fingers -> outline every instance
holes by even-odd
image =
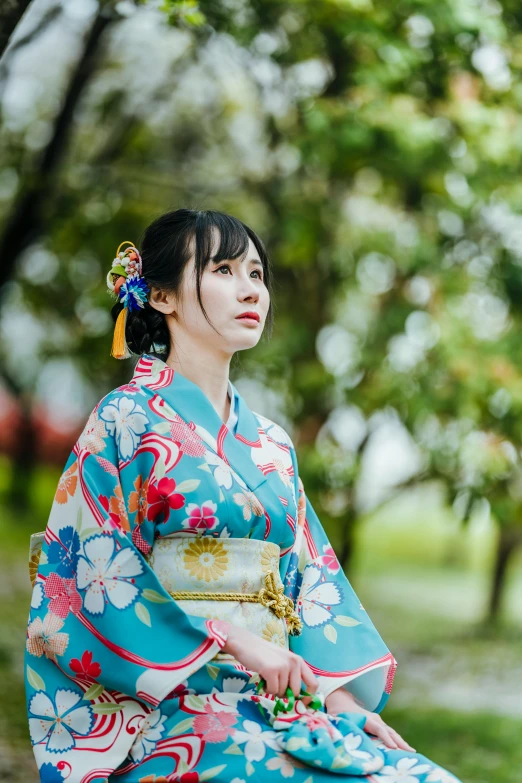
[[[302,676],[301,671],[301,666],[299,661],[295,661],[295,662],[291,669],[290,673],[289,682],[289,686],[296,699],[299,695],[301,690]]]
[[[266,693],[277,695],[279,687],[279,679],[277,670],[273,669],[266,673],[265,677],[266,687]]]
[[[387,728],[395,740],[399,747],[399,748],[413,752],[417,751],[405,741],[397,731],[388,726]]]
[[[310,692],[315,693],[317,689],[318,685],[318,681],[309,665],[301,658],[301,670],[300,675],[305,684]]]

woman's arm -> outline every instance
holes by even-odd
[[[222,650],[229,653],[248,669],[259,673],[266,683],[267,692],[280,697],[285,697],[288,686],[296,697],[301,693],[302,680],[310,691],[315,692],[317,685],[317,680],[311,669],[301,656],[294,653],[287,649],[278,647],[271,642],[257,636],[246,629],[240,628],[232,624],[228,624],[227,640]]]

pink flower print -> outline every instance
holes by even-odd
[[[187,508],[188,517],[182,523],[184,527],[193,530],[202,530],[200,531],[212,530],[218,524],[219,520],[214,514],[217,509],[217,505],[209,499],[200,506],[194,503],[188,505]]]
[[[69,639],[69,634],[60,632],[64,624],[64,620],[49,611],[43,620],[38,617],[28,625],[26,647],[30,654],[40,658],[43,654],[49,659],[56,663],[57,661],[56,656],[64,654],[68,645]]]
[[[166,522],[169,518],[171,509],[180,509],[185,503],[185,497],[181,494],[175,492],[176,484],[175,479],[164,477],[156,484],[150,483],[147,492],[147,501],[148,505],[147,516],[147,520],[154,520],[160,522]]]
[[[204,737],[205,741],[211,743],[219,743],[225,741],[231,733],[231,727],[237,722],[237,715],[229,712],[214,712],[208,703],[205,707],[205,715],[198,715],[194,720],[193,730],[194,734]]]
[[[60,577],[55,571],[47,577],[45,584],[45,595],[51,599],[48,607],[49,611],[63,619],[67,617],[70,611],[74,614],[78,614],[82,607],[82,599],[76,588],[75,578],[68,579]]]
[[[178,444],[182,453],[186,454],[193,457],[201,457],[205,455],[206,448],[201,438],[195,431],[195,426],[192,422],[188,425],[177,413],[174,420],[171,424],[170,431],[172,440]]]
[[[324,545],[323,548],[324,555],[320,559],[322,565],[325,566],[329,574],[337,574],[340,569],[340,565],[336,555],[331,545]]]

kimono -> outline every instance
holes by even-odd
[[[30,735],[41,783],[200,783],[244,783],[263,780],[324,783],[337,774],[349,781],[388,783],[459,783],[453,775],[418,753],[390,749],[364,730],[365,716],[354,711],[328,716],[323,699],[336,688],[346,687],[367,710],[381,712],[389,697],[397,663],[358,599],[340,565],[300,481],[295,448],[284,428],[250,409],[230,381],[231,415],[225,424],[201,388],[151,353],[140,356],[130,382],[109,392],[94,408],[68,459],[58,485],[46,529],[31,556],[33,587],[25,653],[26,694]],[[305,706],[302,698],[277,699],[263,689],[260,676],[223,651],[229,626],[230,621],[303,656],[319,680],[319,704]],[[299,635],[290,635],[285,617],[278,616],[273,603],[258,598],[269,576],[277,600],[289,600],[303,626]]]

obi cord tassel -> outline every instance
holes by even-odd
[[[126,341],[125,335],[128,311],[136,311],[144,306],[147,300],[147,296],[150,290],[142,274],[142,259],[139,252],[132,242],[124,241],[119,246],[106,279],[109,292],[115,294],[123,306],[116,320],[114,331],[111,354],[114,358],[121,359],[129,358],[132,354]],[[131,245],[124,250],[120,249],[125,245]]]

